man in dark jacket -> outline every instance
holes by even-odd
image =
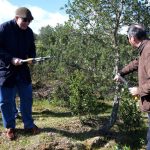
[[[15,116],[13,111],[13,107],[15,87],[17,87],[19,96],[20,98],[20,106],[22,118],[24,125],[25,130],[33,133],[37,133],[39,131],[37,126],[34,123],[32,116],[32,91],[30,71],[27,63],[22,63],[21,60],[36,56],[35,48],[34,37],[33,31],[29,27],[30,22],[34,19],[29,9],[24,7],[21,7],[16,10],[15,17],[14,19],[4,23],[0,25],[0,105],[2,116],[3,124],[6,129],[6,130],[5,134],[8,139],[13,140],[15,137]]]
[[[138,82],[139,82],[137,87],[133,87],[129,88],[131,94],[134,96],[138,95],[141,99],[140,100],[140,108],[142,112],[147,112],[150,120],[150,41],[147,37],[147,34],[145,29],[142,25],[136,24],[132,24],[134,25],[129,26],[127,34],[130,45],[137,49],[137,50],[139,53],[139,57],[131,62],[127,65],[120,71],[120,75],[116,75],[114,79],[118,82],[121,78],[121,76],[124,76],[134,71],[138,71]],[[150,126],[147,135],[148,144],[147,145],[147,150],[150,150]]]

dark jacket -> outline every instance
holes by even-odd
[[[121,73],[120,71],[121,76],[123,76],[131,72],[138,70],[138,75],[139,87],[138,89],[140,97],[149,96],[150,96],[150,40],[144,40],[141,44],[138,49],[139,53],[139,58],[135,60],[134,60],[131,62],[121,70]]]
[[[16,81],[16,77],[19,77],[23,83],[31,83],[31,78],[29,68],[27,64],[25,64],[18,66],[14,66],[11,62],[12,58],[14,57],[24,59],[32,57],[36,57],[34,56],[36,55],[35,50],[34,35],[32,30],[29,27],[25,30],[20,29],[15,20],[11,20],[9,21],[4,23],[0,25],[0,86],[5,86],[10,87],[14,86]]]

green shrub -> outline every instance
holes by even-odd
[[[141,112],[140,112],[138,107],[137,106],[137,101],[136,101],[133,99],[135,98],[130,95],[129,94],[128,89],[125,89],[123,92],[121,99],[121,103],[119,115],[119,118],[121,122],[120,126],[120,130],[128,131],[132,131],[137,129],[141,127],[142,127],[143,123],[143,120]]]
[[[97,112],[97,99],[95,94],[94,93],[94,85],[86,75],[82,71],[76,70],[70,77],[68,80],[69,84],[70,95],[69,100],[69,104],[72,111],[76,114],[81,115],[85,115],[96,114]]]
[[[131,150],[131,148],[127,146],[123,146],[123,147],[119,145],[115,145],[117,146],[114,146],[113,150]]]

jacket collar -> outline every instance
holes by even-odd
[[[140,45],[137,49],[139,53],[140,56],[145,46],[149,40],[147,39],[145,40],[143,40]]]

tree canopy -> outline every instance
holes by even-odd
[[[135,23],[139,23],[145,25],[147,29],[149,29],[150,19],[149,20],[150,12],[146,5],[141,4],[136,0],[110,0],[76,0],[72,1],[68,1],[64,8],[69,16],[69,21],[62,25],[57,25],[55,28],[48,26],[41,28],[40,33],[37,37],[36,43],[38,56],[51,55],[53,59],[45,63],[35,65],[32,73],[33,77],[33,80],[42,82],[49,85],[53,81],[59,81],[51,97],[71,108],[71,111],[79,115],[88,114],[89,116],[94,115],[108,111],[103,109],[103,102],[107,101],[112,104],[113,98],[116,105],[112,106],[116,108],[112,114],[117,113],[113,117],[117,117],[117,115],[119,104],[119,97],[118,92],[120,92],[119,85],[114,83],[113,78],[120,68],[137,56],[136,52],[129,49],[132,49],[127,42],[126,35],[122,34],[123,27]],[[136,83],[136,77],[128,76],[132,83]],[[123,96],[126,98],[127,94]]]

